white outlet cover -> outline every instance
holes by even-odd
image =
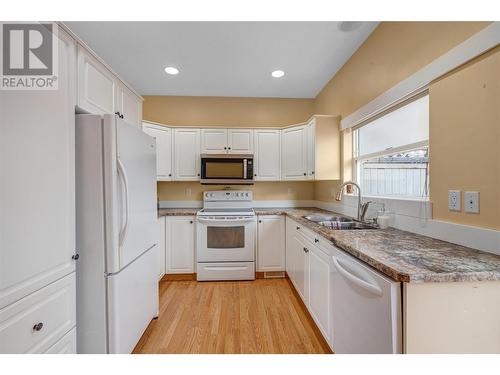
[[[464,206],[465,212],[470,213],[479,213],[479,192],[470,191],[466,191],[465,193],[464,202]]]
[[[448,195],[448,206],[449,210],[454,211],[461,211],[461,191],[457,190],[449,190]]]

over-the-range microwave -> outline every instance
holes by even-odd
[[[201,184],[253,184],[253,178],[254,174],[253,169],[253,154],[201,154]]]

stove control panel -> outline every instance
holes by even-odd
[[[243,202],[253,201],[253,196],[252,191],[232,190],[223,190],[221,191],[208,191],[204,192],[203,196],[203,200],[206,202],[228,201]]]

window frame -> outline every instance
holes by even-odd
[[[390,147],[384,150],[360,156],[359,155],[359,129],[380,117],[381,117],[410,103],[428,94],[428,91],[411,98],[405,101],[405,102],[387,110],[382,114],[363,122],[363,124],[352,129],[352,175],[353,181],[357,183],[362,187],[359,164],[362,161],[374,158],[392,155],[396,153],[412,151],[427,148],[430,156],[429,139],[396,147]],[[430,201],[429,177],[430,161],[429,161],[427,171],[427,196],[406,196],[370,195],[363,195],[363,197],[369,197],[381,199],[420,201]],[[351,195],[356,195],[359,193],[355,190]]]

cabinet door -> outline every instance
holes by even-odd
[[[258,258],[257,271],[285,271],[285,221],[283,216],[266,215],[258,216],[258,243],[257,243]]]
[[[174,129],[174,180],[184,180],[191,181],[200,179],[200,129]]]
[[[227,133],[227,129],[201,129],[201,153],[214,153],[216,154],[227,153],[228,148]]]
[[[135,126],[140,127],[142,122],[142,99],[122,84],[120,84],[117,91],[118,93],[117,107],[117,111],[123,116],[124,121]]]
[[[297,233],[294,237],[295,241],[294,252],[294,264],[295,284],[296,288],[304,303],[307,307],[308,303],[309,281],[308,279],[309,273],[309,251],[308,244],[302,236]]]
[[[164,276],[166,267],[166,222],[165,217],[158,217],[158,232],[159,238],[158,242],[159,250],[159,280]]]
[[[58,54],[58,89],[47,91],[0,91],[0,281],[0,309],[75,270],[75,266],[72,257],[75,251],[75,134],[76,53],[74,40],[59,27]]]
[[[251,154],[254,152],[254,148],[253,129],[228,129],[228,149],[229,153],[242,154]]]
[[[172,129],[167,127],[151,125],[143,122],[143,131],[156,139],[156,153],[157,181],[172,181]]]
[[[170,217],[166,219],[166,252],[167,256],[166,263],[166,273],[194,273],[194,217],[187,216],[185,217]]]
[[[255,147],[254,174],[254,180],[267,180],[271,181],[276,180],[280,180],[280,166],[281,162],[280,141],[280,130],[255,130],[254,143]]]
[[[116,100],[117,94],[117,79],[105,66],[94,57],[82,46],[78,44],[78,106],[85,111],[94,114],[114,114],[117,110]]]
[[[295,253],[294,249],[295,243],[294,235],[296,226],[294,221],[287,217],[286,219],[286,228],[285,233],[286,231],[285,250],[285,258],[286,272],[291,281],[294,282],[294,257]]]
[[[316,129],[315,120],[312,120],[307,126],[307,179],[315,179],[315,141],[316,143],[315,136],[315,131]]]
[[[330,276],[329,257],[325,253],[315,246],[309,243],[308,247],[309,251],[309,310],[312,316],[322,333],[325,339],[329,341],[331,336],[330,331]]]
[[[303,180],[307,178],[307,130],[306,126],[296,126],[298,127],[289,128],[282,130],[282,179],[287,180]]]

